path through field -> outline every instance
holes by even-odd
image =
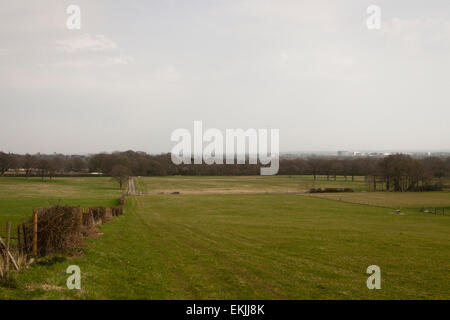
[[[133,177],[130,177],[128,181],[127,192],[128,195],[136,195],[136,191]]]

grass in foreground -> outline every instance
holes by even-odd
[[[252,195],[165,195],[128,198],[125,215],[101,227],[102,237],[88,240],[88,246],[83,248],[82,256],[48,266],[35,266],[18,277],[18,289],[0,289],[0,298],[27,298],[148,299],[416,299],[450,299],[448,283],[450,272],[450,219],[446,217],[433,217],[417,213],[406,216],[391,215],[386,208],[374,207],[295,195],[266,194]],[[69,291],[65,286],[67,265],[78,264],[82,271],[82,291]],[[366,267],[373,264],[380,265],[382,274],[382,290],[368,290],[366,286]]]

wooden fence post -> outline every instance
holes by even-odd
[[[8,256],[10,261],[11,261],[14,267],[17,271],[19,271],[19,267],[14,258],[9,250],[7,250],[7,245],[0,236],[0,248],[3,248],[3,250],[1,250],[5,256],[5,262],[6,260],[6,256]]]
[[[7,222],[6,235],[6,252],[5,257],[6,255],[5,264],[5,276],[8,277],[9,265],[10,260],[9,257],[10,240],[11,226],[11,221],[9,221]]]
[[[37,211],[34,211],[33,214],[33,255],[37,256],[38,248],[37,244],[38,238],[38,215]]]
[[[95,221],[94,216],[92,212],[91,208],[89,208],[87,209],[91,218],[91,227],[95,226]]]
[[[25,223],[23,223],[22,226],[22,231],[24,242],[23,240],[24,244],[24,248],[26,253],[29,253],[28,241],[27,236],[25,225]]]
[[[17,241],[18,249],[19,253],[22,253],[21,238],[21,233],[20,235],[21,229],[19,224],[17,227],[17,237],[18,243]]]
[[[82,207],[80,210],[80,223],[78,231],[81,238],[82,234],[83,225],[84,213],[85,211]]]

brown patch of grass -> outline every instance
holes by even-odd
[[[54,285],[46,284],[38,285],[40,284],[32,284],[30,285],[26,285],[26,289],[32,291],[40,289],[46,291],[52,291],[50,290],[57,291],[61,291],[65,289],[63,287]]]

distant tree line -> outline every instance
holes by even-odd
[[[284,160],[280,161],[280,169],[279,174],[308,174],[313,175],[315,180],[318,175],[326,176],[327,180],[334,179],[338,176],[343,176],[345,180],[349,179],[354,180],[355,176],[364,176],[366,180],[374,190],[401,191],[429,191],[442,189],[444,182],[443,178],[450,177],[450,157],[434,157],[414,158],[408,155],[400,154],[397,154],[384,157],[365,157],[349,158],[327,157],[315,157],[304,159],[300,159]]]
[[[129,174],[134,176],[201,175],[221,176],[232,175],[260,175],[260,165],[240,165],[234,164],[214,165],[198,165],[188,164],[176,165],[172,163],[170,154],[150,155],[144,152],[127,151],[125,152],[101,153],[87,156],[54,154],[50,155],[37,154],[33,155],[22,155],[0,152],[0,175],[16,170],[20,175],[31,176],[51,177],[59,175],[80,175],[98,173],[109,176],[120,167],[122,172],[127,168]],[[450,157],[432,157],[414,158],[408,155],[397,154],[384,157],[302,157],[290,159],[280,159],[279,175],[312,175],[316,180],[318,176],[324,176],[328,180],[336,180],[338,176],[342,176],[347,180],[354,180],[356,176],[364,176],[370,185],[376,190],[380,189],[396,191],[427,190],[433,189],[437,183],[450,176]]]
[[[70,173],[77,174],[88,173],[88,167],[89,157],[85,156],[55,154],[51,155],[39,154],[32,155],[28,154],[24,155],[0,152],[0,175],[4,175],[8,170],[14,173],[27,176],[38,176],[51,178],[58,175]]]

